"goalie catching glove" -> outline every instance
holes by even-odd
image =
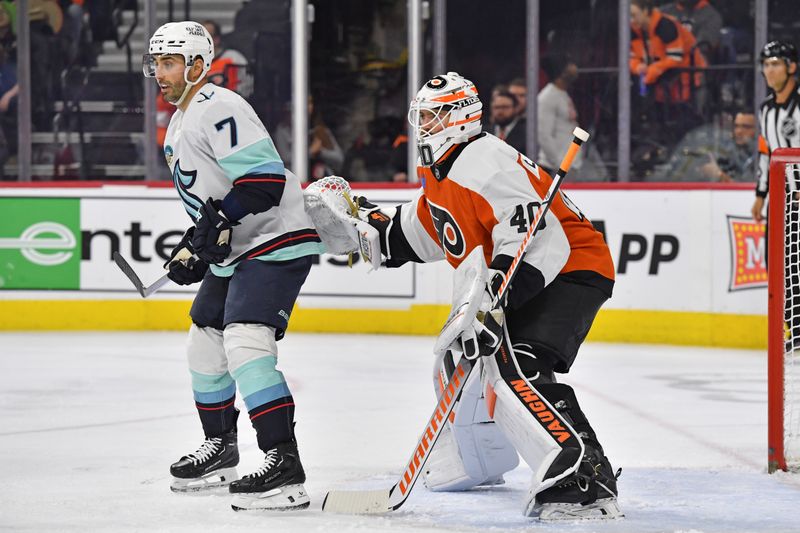
[[[470,360],[482,356],[493,355],[498,349],[503,333],[503,324],[504,320],[503,303],[493,308],[494,298],[504,278],[503,272],[495,270],[489,270],[484,259],[482,246],[477,246],[457,268],[454,275],[453,302],[451,312],[436,341],[434,351],[440,358],[449,350],[461,353]]]
[[[345,255],[358,252],[371,269],[377,269],[381,263],[381,254],[379,240],[379,232],[366,220],[370,213],[370,208],[360,206],[352,196],[348,182],[343,178],[336,176],[328,176],[309,185],[304,192],[305,210],[312,220],[316,229],[328,252],[335,255]]]

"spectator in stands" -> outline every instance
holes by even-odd
[[[537,132],[539,147],[538,161],[550,174],[555,170],[563,154],[564,146],[568,146],[574,129],[577,125],[577,115],[574,103],[567,91],[573,84],[578,76],[577,65],[567,56],[554,54],[543,59],[544,68],[551,81],[540,91],[537,97],[538,111],[538,119]],[[579,169],[582,161],[582,154],[578,153],[573,163],[573,169]]]
[[[226,47],[222,39],[220,25],[214,20],[205,20],[203,25],[212,37],[214,44],[215,56],[208,74],[209,81],[235,91],[246,99],[252,95],[253,89],[253,78],[248,71],[248,62],[244,55],[237,50]]]
[[[568,146],[574,129],[578,126],[578,118],[575,105],[568,92],[578,78],[578,66],[568,55],[552,54],[543,59],[543,67],[550,81],[537,95],[538,115],[537,133],[539,146],[538,162],[551,174],[555,171],[564,151],[564,146]],[[590,153],[587,147],[576,155],[572,165],[571,175],[573,179],[596,180],[606,180],[607,173],[596,152]]]
[[[308,100],[308,111],[310,128],[308,145],[309,155],[309,168],[308,177],[309,181],[315,181],[323,177],[341,172],[344,159],[343,151],[329,127],[325,124],[321,114],[315,109],[313,96],[309,95]],[[287,168],[292,169],[293,148],[291,118],[291,108],[288,104],[284,109],[284,116],[276,128],[274,139],[277,149]]]
[[[0,114],[5,115],[10,114],[15,108],[19,88],[17,80],[16,64],[7,57],[6,49],[0,44]]]
[[[84,12],[83,5],[85,0],[61,0],[60,3],[64,16],[64,20],[59,35],[63,38],[62,42],[66,50],[67,61],[71,63],[78,59],[80,50],[83,26]]]
[[[656,101],[685,102],[689,100],[692,87],[698,85],[699,78],[690,76],[687,72],[679,76],[679,72],[673,69],[694,66],[701,67],[706,65],[705,60],[699,50],[694,48],[695,42],[694,36],[676,20],[653,6],[653,0],[631,0],[630,12],[632,29],[630,67],[631,73],[639,79],[643,90],[656,85]],[[662,82],[669,84],[669,96],[663,91]],[[674,79],[680,80],[673,84]]]
[[[525,119],[518,116],[516,112],[519,104],[515,96],[509,92],[507,87],[496,88],[492,93],[490,109],[491,114],[488,130],[496,136],[510,145],[518,151],[524,153],[526,148]]]
[[[9,53],[0,41],[0,179],[5,179],[4,165],[10,155],[14,152],[12,144],[8,142],[8,136],[13,135],[16,128],[16,104],[19,87],[17,81],[16,66],[9,56]]]
[[[16,5],[12,2],[4,1],[0,1],[0,42],[8,52],[15,45],[16,20]]]
[[[527,96],[527,86],[526,81],[522,78],[515,78],[508,84],[508,91],[516,97],[518,103],[516,111],[518,117],[524,117],[526,112]]]
[[[727,182],[754,182],[756,175],[755,161],[757,129],[755,114],[750,111],[741,111],[736,114],[734,119],[732,136],[723,143],[715,154],[709,156],[710,161],[701,167],[701,171],[704,177],[712,181]]]
[[[693,34],[699,46],[704,49],[704,53],[713,52],[719,45],[723,22],[720,13],[706,0],[679,0],[659,7],[662,13],[672,16]]]

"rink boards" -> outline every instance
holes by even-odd
[[[618,271],[614,296],[603,308],[589,337],[594,340],[761,348],[766,346],[766,275],[764,226],[754,224],[748,215],[753,198],[753,187],[736,185],[572,185],[565,189],[570,198],[606,237]],[[110,259],[116,249],[130,261],[146,284],[163,275],[162,264],[190,222],[170,186],[65,186],[53,187],[0,187],[0,329],[115,330],[183,329],[189,326],[188,312],[193,290],[172,285],[148,300],[140,299]],[[369,273],[359,261],[350,269],[345,259],[323,255],[313,268],[292,316],[290,328],[297,331],[436,334],[449,310],[452,271],[446,263],[412,265]],[[358,190],[376,203],[401,203],[416,194],[415,188],[376,187]]]

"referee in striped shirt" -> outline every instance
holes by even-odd
[[[759,139],[758,178],[756,192],[756,199],[751,211],[752,215],[756,222],[764,221],[764,204],[768,193],[770,153],[777,148],[786,147],[800,147],[800,94],[796,78],[798,63],[798,52],[794,44],[784,41],[771,41],[764,46],[760,55],[763,74],[771,93],[760,106],[759,121],[761,132]],[[790,190],[797,191],[799,184],[796,173],[794,179],[789,179],[788,186]]]
[[[762,72],[771,93],[761,105],[759,116],[760,125],[758,178],[755,203],[752,208],[752,216],[758,222],[764,219],[764,207],[769,185],[769,161],[772,150],[783,147],[800,147],[800,94],[796,77],[798,66],[798,53],[794,44],[784,41],[773,41],[766,44],[761,52]],[[785,252],[787,256],[785,267],[786,284],[785,292],[784,316],[789,335],[784,348],[789,351],[800,347],[800,277],[800,243],[796,229],[798,224],[798,192],[800,188],[800,173],[795,165],[793,172],[787,172],[786,191],[794,196],[788,204],[788,220],[783,222],[795,231],[788,231],[785,236]]]

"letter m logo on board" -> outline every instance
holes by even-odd
[[[730,240],[731,258],[731,274],[729,291],[734,291],[755,288],[763,288],[767,287],[766,250],[766,244],[765,223],[755,223],[750,217],[727,216]]]

